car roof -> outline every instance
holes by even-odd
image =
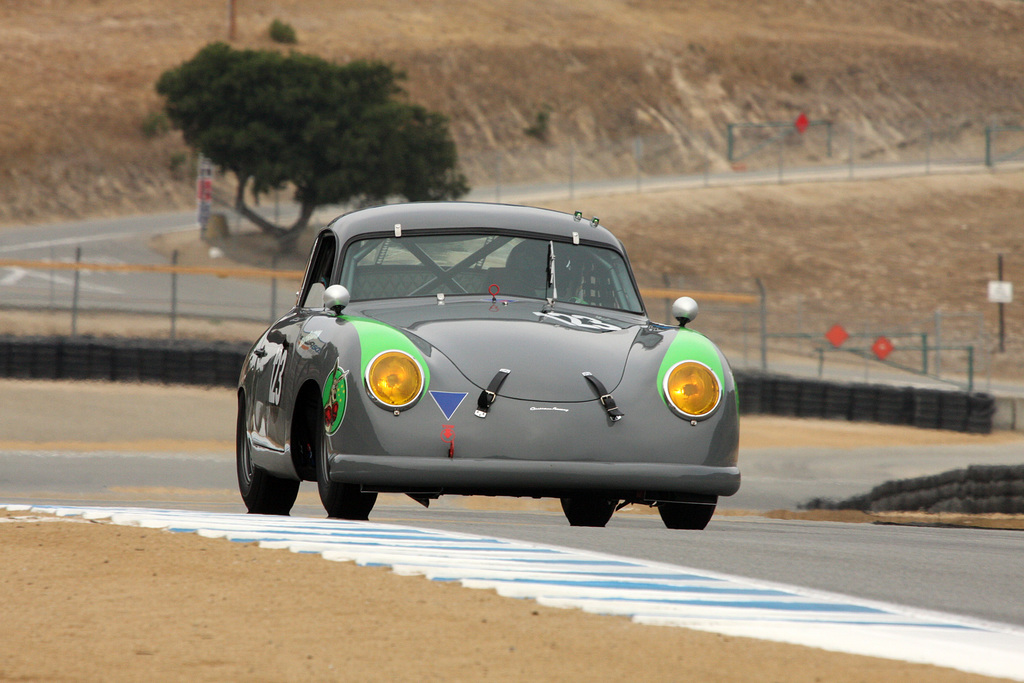
[[[473,229],[535,234],[539,237],[554,237],[573,240],[573,233],[578,233],[581,242],[596,243],[624,252],[620,241],[608,230],[586,218],[578,219],[573,215],[557,211],[532,207],[502,204],[470,202],[414,202],[388,205],[354,211],[337,218],[328,226],[338,237],[343,244],[363,234],[393,232],[399,224],[403,232],[421,230],[462,232]]]

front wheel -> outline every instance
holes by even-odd
[[[353,520],[367,520],[377,498],[377,493],[363,493],[357,484],[333,482],[329,477],[329,454],[328,439],[322,427],[313,427],[316,457],[316,476],[320,498],[328,517]]]
[[[267,472],[256,467],[252,461],[251,446],[246,428],[246,409],[244,397],[240,395],[236,428],[236,470],[240,494],[249,513],[258,514],[288,515],[296,499],[300,481],[275,477]]]
[[[561,498],[562,510],[571,526],[600,527],[606,526],[614,511],[619,501],[595,496],[576,496]]]
[[[672,529],[703,530],[710,521],[716,508],[715,504],[669,503],[662,502],[657,505],[658,511],[666,527]]]

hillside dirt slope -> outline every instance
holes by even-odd
[[[770,0],[753,4],[739,0],[601,0],[579,4],[551,0],[381,1],[371,5],[353,0],[248,0],[237,4],[236,47],[274,48],[266,29],[277,18],[297,29],[297,49],[340,61],[361,57],[385,59],[406,72],[410,99],[447,114],[471,180],[485,176],[498,149],[550,148],[660,133],[676,141],[682,152],[697,154],[688,132],[706,131],[716,145],[716,167],[726,167],[720,151],[727,123],[791,121],[798,113],[856,128],[876,154],[921,144],[925,123],[953,138],[991,123],[1021,123],[1024,87],[1024,5],[1013,0],[817,0]],[[145,137],[142,123],[162,106],[152,86],[163,71],[182,63],[207,43],[228,38],[226,3],[186,0],[169,4],[155,0],[42,0],[0,3],[0,224],[140,211],[186,205],[191,195],[185,151],[176,133]],[[543,110],[550,113],[545,144],[523,133]]]

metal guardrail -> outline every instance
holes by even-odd
[[[22,259],[0,259],[0,269],[7,268],[74,272],[69,309],[71,316],[71,336],[77,336],[79,315],[81,311],[117,309],[129,314],[168,315],[171,339],[177,337],[177,319],[189,308],[195,317],[197,306],[205,307],[207,313],[198,315],[221,319],[252,319],[251,304],[243,312],[238,306],[222,305],[209,284],[190,287],[179,282],[179,275],[217,278],[241,282],[247,279],[269,281],[269,315],[262,319],[270,322],[282,315],[278,308],[278,284],[302,281],[303,271],[231,266],[202,266],[170,264],[118,264],[76,261],[37,261]],[[80,282],[80,273],[169,275],[169,283],[159,286],[167,297],[163,305],[157,304],[154,310],[152,297],[144,303],[129,295],[121,294],[116,301],[108,300],[107,306],[100,309],[82,303],[79,290],[85,287]],[[698,290],[668,287],[646,287],[639,290],[650,309],[656,300],[666,302],[665,321],[671,324],[671,301],[682,296],[690,296],[702,303],[753,306],[763,302],[762,297],[745,293]],[[179,301],[179,290],[192,292],[192,298],[186,301]]]
[[[103,272],[119,272],[123,273],[134,272],[164,274],[205,275],[221,277],[264,278],[273,279],[290,279],[301,280],[304,274],[302,271],[239,267],[188,266],[167,264],[119,264],[49,261],[35,261],[11,259],[0,259],[0,268],[6,267],[43,270],[57,270]]]
[[[929,344],[929,334],[921,332],[884,332],[882,333],[854,333],[849,335],[849,339],[871,340],[883,336],[890,339],[910,339],[919,340],[919,345],[902,348],[906,353],[920,353],[920,366],[915,366],[877,357],[870,347],[843,346],[837,347],[829,343],[819,335],[804,333],[775,333],[764,335],[769,339],[796,339],[811,342],[818,357],[818,378],[823,377],[825,353],[834,353],[846,354],[873,361],[892,368],[930,378],[934,380],[964,387],[969,392],[974,391],[974,355],[975,347],[971,345],[945,345]],[[966,353],[966,383],[942,377],[936,372],[932,372],[929,367],[929,354],[942,351],[962,351]]]
[[[167,264],[117,264],[74,262],[38,261],[10,259],[0,259],[0,268],[11,267],[41,270],[60,270],[94,272],[114,272],[127,273],[134,272],[164,274],[199,275],[226,277],[279,279],[301,280],[305,272],[294,270],[280,270],[261,268],[190,266]],[[688,295],[700,301],[721,303],[757,304],[760,299],[754,295],[725,292],[709,292],[669,288],[640,288],[641,297],[655,299],[673,299]]]

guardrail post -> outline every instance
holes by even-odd
[[[170,339],[176,339],[176,333],[177,297],[177,272],[171,272],[171,300],[170,323]],[[179,252],[175,249],[172,254],[171,265],[177,265]]]
[[[922,374],[927,376],[928,372],[928,337],[927,333],[921,333],[922,345]]]
[[[277,292],[277,279],[275,275],[271,281],[270,319],[271,323],[276,320]],[[272,269],[276,271],[277,269],[278,255],[275,253],[272,258]]]
[[[52,267],[49,272],[50,308],[54,309],[56,305],[55,296],[55,273]],[[50,249],[50,259],[51,263],[56,261],[55,249],[51,244]]]
[[[77,336],[77,323],[80,285],[80,270],[76,268],[73,281],[72,318],[71,316],[71,336]],[[75,253],[75,260],[76,264],[81,262],[82,247],[78,246]]]
[[[967,356],[968,354],[967,364],[968,384],[967,389],[968,393],[973,393],[974,356],[974,346],[967,346]]]
[[[992,148],[992,140],[993,126],[986,126],[985,133],[985,163],[987,167],[993,167]]]
[[[787,136],[784,133],[778,136],[779,145],[778,152],[778,184],[783,184],[784,147],[784,143]]]
[[[755,282],[759,291],[760,299],[760,316],[761,338],[761,370],[767,372],[767,315],[766,290],[760,278],[756,278]]]

